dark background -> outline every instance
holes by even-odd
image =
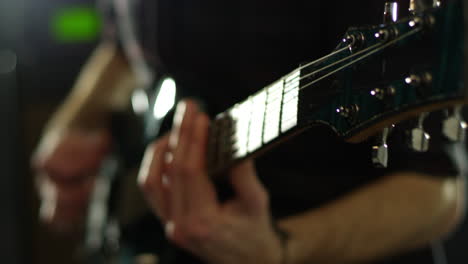
[[[0,53],[16,54],[17,63],[11,62],[10,56],[0,56],[0,65],[14,66],[12,71],[2,72],[0,67],[0,195],[0,263],[73,263],[74,246],[77,242],[77,237],[62,237],[49,231],[37,221],[38,207],[37,196],[33,186],[33,178],[29,165],[30,156],[38,140],[45,121],[62,100],[69,90],[79,70],[98,39],[68,43],[60,43],[51,35],[51,19],[60,9],[75,6],[94,7],[94,0],[0,0]]]

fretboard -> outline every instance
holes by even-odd
[[[297,126],[298,118],[298,108],[300,84],[300,69],[297,69],[287,75],[227,110],[217,115],[210,129],[210,136],[208,148],[208,168],[211,173],[215,174],[224,170],[231,166],[237,161],[241,160],[259,151],[271,143],[280,136]]]

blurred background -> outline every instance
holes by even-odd
[[[80,68],[91,51],[99,37],[100,31],[100,18],[96,12],[94,0],[0,0],[0,160],[0,167],[2,172],[0,178],[0,263],[71,263],[77,239],[72,237],[60,237],[49,232],[37,221],[37,200],[29,164],[30,155],[36,145],[45,122],[53,111],[67,94]]]
[[[43,126],[54,109],[59,105],[70,89],[80,68],[99,39],[102,20],[96,10],[94,0],[0,0],[0,7],[0,177],[0,263],[73,263],[79,237],[64,237],[50,232],[37,221],[38,207],[37,197],[29,164],[31,154],[40,136]],[[468,234],[465,230],[467,225],[464,223],[458,232],[452,236],[447,246],[449,263],[466,263],[468,253],[464,248],[468,243]]]

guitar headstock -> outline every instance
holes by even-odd
[[[424,113],[446,108],[452,108],[465,102],[466,97],[463,72],[464,44],[463,9],[461,0],[449,2],[443,7],[431,8],[395,22],[370,27],[350,28],[335,51],[324,60],[301,67],[301,78],[299,98],[299,118],[307,124],[321,123],[328,125],[348,142],[359,142],[398,122],[419,116]]]

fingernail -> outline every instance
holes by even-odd
[[[170,183],[170,180],[168,175],[167,174],[163,174],[162,177],[162,182],[163,186],[168,187],[169,187]]]
[[[178,103],[174,117],[173,122],[173,128],[170,135],[169,140],[169,146],[171,149],[175,149],[178,143],[179,135],[179,130],[183,120],[186,109],[186,102],[182,101]]]
[[[41,205],[39,211],[39,219],[47,223],[52,221],[55,214],[55,212],[57,204],[55,199],[49,199],[41,201]]]
[[[56,209],[57,205],[57,190],[53,184],[52,184],[48,178],[44,178],[44,180],[40,183],[39,188],[39,193],[41,200],[41,204],[39,210],[39,218],[46,222],[51,222],[55,214]]]
[[[152,162],[155,148],[154,145],[150,145],[146,150],[142,161],[141,164],[137,179],[137,181],[140,186],[144,185],[149,174],[150,167]]]
[[[167,152],[164,157],[164,160],[166,164],[170,164],[173,160],[174,157],[173,156],[172,152]]]
[[[175,226],[174,222],[172,221],[168,221],[165,226],[165,232],[167,237],[170,238],[172,237],[174,232]]]
[[[180,126],[180,125],[182,122],[184,114],[185,114],[186,108],[187,105],[185,101],[180,101],[177,106],[175,113],[173,122],[175,126]]]
[[[50,132],[46,134],[35,151],[32,158],[33,162],[33,164],[39,167],[43,166],[45,161],[46,157],[49,157],[54,150],[58,144],[61,138],[61,133],[56,131],[52,132]]]

